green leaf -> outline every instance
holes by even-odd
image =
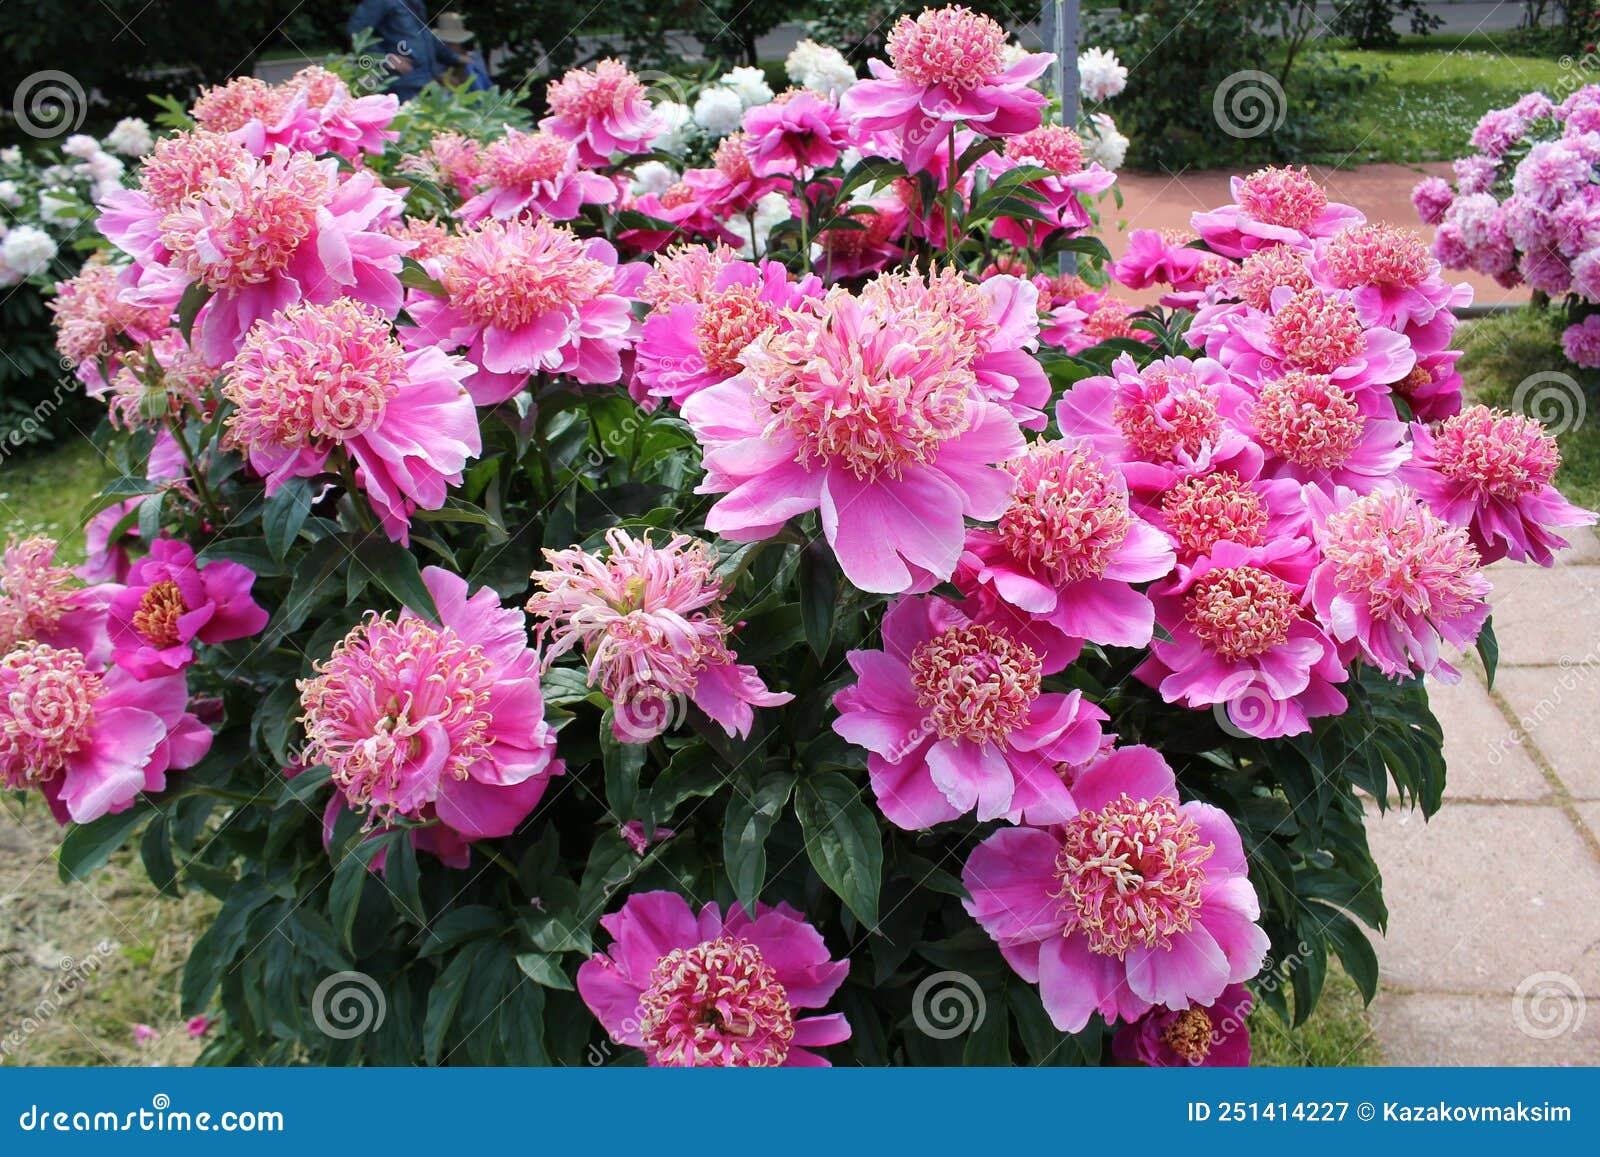
[[[483,905],[469,905],[448,912],[427,929],[426,938],[418,953],[419,957],[431,957],[455,948],[465,943],[497,933],[506,927],[506,918],[499,910]]]
[[[201,282],[197,281],[188,286],[178,303],[177,312],[179,328],[186,341],[192,343],[192,331],[198,313],[205,303],[212,295],[212,291]]]
[[[882,834],[873,813],[861,800],[858,785],[839,772],[825,772],[806,776],[796,791],[796,811],[803,829],[807,854],[820,877],[870,930],[877,924],[883,860]]]
[[[624,822],[635,817],[640,777],[649,749],[645,744],[620,742],[613,731],[614,707],[605,711],[600,727],[599,740],[604,767],[607,800],[618,822]]]
[[[155,888],[163,894],[176,895],[177,867],[172,854],[168,823],[165,815],[159,813],[147,826],[141,841],[140,854],[146,872]]]
[[[384,864],[383,880],[400,915],[410,923],[423,924],[426,918],[420,890],[420,871],[410,829],[399,829],[387,835],[388,851]]]
[[[184,1016],[193,1016],[203,1012],[218,984],[247,939],[249,919],[272,897],[260,884],[236,886],[228,895],[211,926],[194,942],[185,965],[181,988],[181,1011]]]
[[[1499,657],[1499,648],[1491,617],[1486,619],[1477,639],[1476,648],[1485,668],[1488,686],[1492,691]]]
[[[409,257],[402,257],[402,270],[399,276],[400,283],[406,287],[418,290],[439,298],[448,298],[448,292],[442,283],[433,277],[421,264]]]
[[[104,865],[115,851],[123,845],[137,826],[155,811],[155,805],[142,797],[126,811],[104,816],[90,823],[72,826],[57,851],[58,874],[64,882],[82,879]]]
[[[723,832],[723,857],[736,897],[747,912],[753,914],[766,874],[765,841],[794,787],[796,776],[786,769],[769,772],[753,785],[747,776],[743,784],[737,784],[726,809]]]
[[[309,481],[303,478],[294,478],[286,482],[276,494],[265,501],[262,518],[265,547],[274,560],[283,561],[311,510],[312,496]]]
[[[519,969],[527,976],[538,984],[547,987],[570,991],[574,989],[574,984],[561,967],[558,956],[543,952],[530,952],[517,955],[516,960]]]
[[[372,579],[405,607],[434,623],[439,623],[438,612],[431,593],[423,582],[418,562],[410,551],[386,539],[370,537],[358,544],[352,564],[364,568]]]
[[[454,1020],[462,999],[468,988],[468,981],[481,951],[488,946],[487,941],[468,945],[449,962],[430,990],[423,1028],[424,1055],[428,1064],[437,1064],[441,1055],[445,1038]]]
[[[821,661],[831,648],[833,627],[840,587],[840,571],[832,552],[825,541],[819,539],[802,549],[799,566],[799,588],[802,619],[807,643],[813,654]]]
[[[354,928],[363,892],[372,873],[370,869],[373,859],[385,848],[382,839],[361,839],[337,864],[329,894],[329,914],[344,946],[353,951]]]

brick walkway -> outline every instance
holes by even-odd
[[[1382,987],[1371,1013],[1388,1064],[1467,1065],[1600,1064],[1600,743],[1600,539],[1582,529],[1556,569],[1500,564],[1490,570],[1501,666],[1491,693],[1475,660],[1459,686],[1433,688],[1433,706],[1445,730],[1448,777],[1445,807],[1430,821],[1398,808],[1370,821],[1371,846],[1384,875],[1390,917],[1388,937],[1379,945]]]

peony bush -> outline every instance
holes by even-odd
[[[244,79],[207,92],[98,211],[111,252],[59,292],[60,347],[108,406],[103,443],[123,471],[92,506],[87,563],[68,572],[47,540],[12,542],[0,568],[0,776],[67,824],[60,868],[81,877],[133,841],[156,889],[209,891],[221,906],[184,972],[183,1014],[211,1021],[205,1063],[563,1063],[680,1065],[1246,1063],[1251,1005],[1304,1019],[1335,956],[1370,998],[1386,909],[1363,829],[1366,799],[1440,807],[1447,773],[1423,678],[1454,679],[1463,648],[1495,665],[1485,564],[1505,558],[1549,565],[1565,529],[1595,521],[1554,490],[1555,443],[1536,423],[1464,404],[1449,341],[1464,294],[1412,233],[1367,221],[1295,169],[1257,171],[1183,237],[1140,232],[1109,266],[1093,209],[1115,180],[1034,86],[1049,60],[1012,49],[990,19],[951,7],[900,20],[869,77],[845,82],[814,44],[810,84],[750,105],[701,165],[660,145],[675,122],[617,61],[567,74],[538,124],[433,126],[319,67],[275,88]],[[377,1013],[347,1027],[328,985],[354,972]],[[1161,306],[1137,310],[1117,287],[1162,287]]]

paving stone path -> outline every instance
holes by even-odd
[[[1494,622],[1502,653],[1493,689],[1486,687],[1482,665],[1472,662],[1460,684],[1431,688],[1433,706],[1445,730],[1448,779],[1444,808],[1425,824],[1419,813],[1395,809],[1371,816],[1371,848],[1384,874],[1390,928],[1380,947],[1381,991],[1370,1012],[1387,1063],[1423,1065],[1600,1065],[1600,672],[1600,539],[1583,529],[1555,568],[1494,565]]]

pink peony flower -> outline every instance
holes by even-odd
[[[1439,275],[1439,265],[1417,233],[1382,224],[1364,224],[1350,227],[1317,244],[1309,271],[1314,283],[1326,289],[1351,291],[1351,301],[1362,324],[1400,330],[1429,323],[1443,311],[1463,308],[1471,303],[1471,286],[1447,284]]]
[[[250,591],[256,576],[244,565],[223,559],[198,565],[192,547],[172,539],[158,539],[150,545],[149,554],[133,565],[123,588],[110,599],[108,628],[114,650],[113,662],[142,679],[181,671],[195,660],[194,643],[213,645],[253,636],[265,628],[270,615],[252,599]]]
[[[551,777],[562,773],[553,732],[545,721],[537,656],[528,646],[521,613],[501,606],[495,592],[485,587],[469,596],[465,579],[430,566],[421,575],[440,612],[437,625],[406,609],[395,619],[371,614],[335,646],[330,657],[316,665],[316,676],[299,682],[307,744],[304,762],[328,764],[333,780],[351,807],[369,812],[369,823],[434,818],[469,840],[510,835],[539,802]]]
[[[1307,540],[1287,537],[1248,549],[1225,539],[1154,591],[1157,619],[1169,637],[1152,643],[1149,658],[1134,672],[1137,678],[1158,690],[1165,701],[1195,708],[1223,706],[1233,728],[1265,740],[1310,731],[1310,718],[1343,712],[1347,702],[1334,685],[1347,679],[1338,649],[1315,622],[1302,613],[1301,596],[1315,559]]]
[[[183,132],[160,138],[140,165],[138,189],[115,189],[100,199],[96,226],[114,244],[142,266],[163,265],[171,256],[162,241],[162,223],[166,216],[220,179],[236,177],[258,163],[240,144],[221,133]]]
[[[580,646],[586,654],[590,685],[597,681],[613,704],[613,734],[624,743],[645,743],[679,721],[682,701],[689,698],[731,736],[747,736],[753,723],[753,706],[774,707],[791,701],[791,694],[769,692],[755,668],[740,664],[726,641],[732,630],[719,613],[725,583],[716,575],[717,557],[710,545],[678,534],[661,548],[615,527],[605,533],[609,551],[603,558],[577,549],[544,552],[549,568],[531,575],[537,591],[526,607],[539,623],[536,633],[542,644],[548,642],[545,664]]]
[[[388,127],[399,111],[399,98],[386,92],[355,97],[341,78],[321,66],[309,66],[264,94],[253,88],[238,110],[225,116],[201,108],[216,100],[221,90],[211,90],[196,103],[196,117],[204,127],[225,131],[256,156],[264,156],[281,146],[314,154],[333,152],[353,162],[363,154],[380,155],[389,141],[397,140],[400,133]],[[238,87],[245,78],[237,78],[224,88]],[[242,114],[249,117],[241,123],[234,123]]]
[[[136,1023],[131,1026],[131,1033],[136,1045],[140,1047],[146,1047],[159,1039],[161,1034],[155,1029],[148,1025],[141,1023]]]
[[[1600,368],[1600,314],[1591,314],[1580,322],[1567,327],[1562,333],[1561,342],[1566,357],[1576,365],[1583,368]]]
[[[993,236],[1022,248],[1038,246],[1060,231],[1076,233],[1088,228],[1092,222],[1079,197],[1103,193],[1115,183],[1115,174],[1096,164],[1085,167],[1081,140],[1072,129],[1058,125],[1043,125],[1007,139],[1003,153],[982,158],[985,167],[994,178],[1020,165],[1048,168],[1052,174],[1021,186],[1031,194],[1031,211],[1049,218],[1049,222],[1003,216],[994,222]]]
[[[909,219],[907,204],[899,188],[891,187],[890,191],[852,203],[840,213],[847,224],[825,229],[815,240],[818,250],[813,261],[814,267],[822,270],[826,281],[837,281],[877,273],[902,258],[906,252],[901,244]]]
[[[1428,177],[1416,185],[1411,196],[1412,203],[1422,221],[1429,225],[1439,225],[1455,196],[1448,182],[1440,177]]]
[[[213,1018],[201,1015],[188,1019],[185,1026],[187,1034],[193,1039],[200,1039],[206,1035],[215,1022]]]
[[[609,165],[615,153],[632,154],[646,151],[661,126],[639,78],[617,59],[602,59],[588,69],[572,69],[546,89],[546,103],[551,113],[539,123],[541,129],[578,143],[580,163],[595,167]]]
[[[597,953],[579,968],[576,985],[582,998],[616,1043],[642,1048],[651,1066],[689,1067],[828,1066],[813,1049],[849,1040],[850,1027],[842,1013],[800,1017],[799,1010],[824,1008],[850,970],[848,961],[832,961],[820,933],[788,904],[758,905],[754,919],[737,907],[724,916],[717,903],[706,904],[697,916],[686,900],[673,892],[657,891],[631,894],[618,912],[600,918],[602,926],[615,937],[607,953]]]
[[[1413,369],[1417,356],[1411,342],[1401,332],[1365,326],[1349,291],[1330,292],[1315,287],[1294,293],[1282,288],[1273,292],[1271,313],[1247,312],[1206,335],[1206,353],[1227,365],[1235,376],[1258,383],[1296,370],[1327,377],[1349,393],[1369,390],[1384,392]]]
[[[1262,476],[1347,486],[1363,494],[1384,485],[1410,456],[1405,423],[1399,420],[1393,404],[1385,395],[1357,394],[1343,388],[1325,376],[1291,369],[1283,377],[1260,384],[1256,401],[1244,413],[1244,428],[1266,453]]]
[[[1217,256],[1186,244],[1193,236],[1148,229],[1139,229],[1129,232],[1126,252],[1107,268],[1114,280],[1131,289],[1140,290],[1156,285],[1185,285],[1193,280],[1205,258]],[[1284,248],[1259,252],[1291,252]]]
[[[312,477],[327,471],[330,456],[339,448],[354,463],[357,479],[391,540],[407,543],[410,515],[417,509],[441,509],[449,486],[461,484],[464,464],[482,449],[474,405],[463,386],[471,368],[462,360],[430,347],[406,353],[381,314],[350,299],[340,299],[329,305],[298,304],[254,326],[228,370],[220,392],[237,407],[226,421],[227,441],[246,452],[253,468],[266,477],[269,495],[291,477]]]
[[[1157,1006],[1176,1010],[1217,1001],[1229,987],[1258,973],[1268,946],[1238,833],[1224,811],[1200,802],[1179,803],[1172,771],[1153,748],[1119,748],[1080,774],[1072,789],[1079,811],[1060,826],[1001,828],[970,854],[962,878],[972,898],[963,905],[999,946],[1012,968],[1027,982],[1036,983],[1053,1024],[1063,1032],[1081,1032],[1095,1011],[1106,1018],[1132,1021]]]
[[[1042,691],[1043,659],[1000,625],[972,620],[961,606],[942,598],[919,596],[900,599],[885,614],[882,627],[884,650],[852,650],[847,657],[858,680],[835,695],[835,733],[869,750],[868,769],[877,802],[890,822],[911,831],[975,812],[978,820],[1001,818],[1038,823],[1059,822],[1077,810],[1061,768],[1085,762],[1099,749],[1103,714],[1075,690],[1066,694]]]
[[[853,141],[848,122],[835,103],[813,92],[801,89],[784,93],[768,103],[750,108],[743,119],[747,149],[755,174],[762,176],[805,176],[832,165]]]
[[[1007,465],[1017,480],[1010,502],[994,529],[970,530],[958,582],[984,596],[986,611],[1001,603],[1013,610],[1013,633],[1038,650],[1074,657],[1077,647],[1051,643],[1052,631],[1065,640],[1087,640],[1106,645],[1142,647],[1150,641],[1155,614],[1148,598],[1131,585],[1161,578],[1171,571],[1176,557],[1164,534],[1131,512],[1126,484],[1119,472],[1080,440],[1034,442],[1027,454]]]
[[[1348,226],[1362,223],[1366,218],[1353,207],[1328,201],[1326,190],[1303,169],[1268,167],[1246,176],[1230,178],[1235,202],[1219,209],[1193,214],[1192,226],[1212,250],[1227,257],[1241,258],[1256,250],[1282,244],[1306,246],[1315,239],[1329,236]]]
[[[63,359],[74,364],[78,378],[92,389],[104,389],[107,379],[99,360],[105,359],[111,372],[129,346],[137,346],[154,339],[168,330],[170,311],[162,306],[140,306],[121,300],[121,270],[107,262],[91,261],[73,278],[55,285],[56,296],[48,302],[56,332],[56,347]]]
[[[1465,529],[1448,524],[1423,505],[1409,489],[1358,496],[1342,487],[1329,492],[1309,485],[1305,494],[1321,559],[1311,576],[1304,596],[1332,637],[1345,647],[1347,659],[1358,654],[1387,675],[1432,674],[1446,682],[1458,681],[1460,675],[1442,656],[1442,646],[1470,646],[1489,615],[1489,582],[1479,571],[1480,557]]]
[[[106,632],[104,611],[116,588],[104,586],[80,587],[72,571],[54,563],[59,544],[51,538],[33,537],[8,541],[0,561],[0,652],[9,651],[28,639],[82,652],[94,665],[103,665],[110,656],[110,642]]]
[[[1538,420],[1477,405],[1443,421],[1435,429],[1419,423],[1412,426],[1413,459],[1398,475],[1442,520],[1467,529],[1484,564],[1508,557],[1517,562],[1533,561],[1545,566],[1553,566],[1554,552],[1569,545],[1567,540],[1553,533],[1551,529],[1595,524],[1596,514],[1571,505],[1550,483],[1562,459],[1555,439]]]
[[[524,216],[568,220],[578,217],[586,204],[610,205],[619,197],[616,183],[602,175],[579,167],[577,146],[567,138],[546,132],[524,133],[507,126],[504,135],[483,147],[477,175],[483,191],[460,206],[459,217],[469,225],[491,217],[500,220]]]
[[[30,640],[16,645],[0,658],[0,784],[15,790],[38,787],[59,823],[88,823],[109,813],[126,810],[140,793],[164,790],[168,771],[192,767],[208,752],[213,734],[186,710],[189,699],[185,676],[181,673],[142,680],[117,667],[102,671],[79,650]]]
[[[1493,158],[1497,158],[1522,139],[1526,132],[1527,124],[1523,117],[1510,108],[1488,110],[1480,119],[1469,138],[1472,146]]]
[[[1168,534],[1182,563],[1191,563],[1200,556],[1211,554],[1218,542],[1227,541],[1249,549],[1296,534],[1305,523],[1300,484],[1291,479],[1244,479],[1232,470],[1220,470],[1182,479],[1161,494],[1158,505],[1150,513],[1153,522]]]
[[[1251,1052],[1247,1017],[1254,1003],[1251,993],[1241,984],[1230,984],[1216,1001],[1209,1004],[1194,1004],[1180,1011],[1158,1008],[1119,1028],[1112,1042],[1113,1055],[1120,1061],[1155,1067],[1199,1066],[1214,1067],[1243,1067],[1249,1065]]]
[[[867,63],[874,79],[857,81],[841,98],[841,107],[860,131],[893,133],[899,140],[905,165],[912,173],[928,168],[935,149],[962,124],[987,136],[1013,136],[1039,126],[1045,97],[1027,85],[1042,74],[1054,57],[1047,53],[1027,54],[1008,68],[1005,58],[1006,31],[992,19],[959,6],[924,10],[918,17],[902,16],[887,36],[888,65],[874,59]]]
[[[851,583],[864,590],[894,594],[912,587],[910,564],[942,581],[953,573],[963,547],[966,518],[993,519],[1003,511],[1013,479],[994,465],[1019,455],[1025,447],[1015,418],[983,392],[972,364],[979,351],[963,339],[950,317],[913,310],[887,311],[838,287],[826,297],[785,313],[788,327],[769,330],[744,350],[742,374],[689,397],[681,412],[702,444],[707,475],[698,492],[724,495],[707,515],[707,530],[743,542],[769,537],[789,518],[820,507],[822,530]]]
[[[370,170],[341,174],[336,160],[317,161],[308,154],[281,149],[233,176],[218,178],[162,219],[160,244],[171,254],[166,279],[153,292],[176,303],[187,283],[198,282],[212,293],[198,321],[198,346],[216,364],[233,357],[252,324],[299,302],[326,304],[347,295],[392,315],[401,305],[402,291],[398,280],[404,243],[384,231],[400,215],[402,195],[384,187]]]
[[[627,296],[646,273],[642,266],[617,267],[615,250],[603,239],[580,240],[565,228],[541,221],[486,221],[459,240],[436,265],[447,296],[442,299],[418,290],[407,300],[407,311],[417,324],[401,331],[410,348],[464,349],[466,358],[479,370],[466,381],[475,404],[494,405],[520,392],[531,373],[565,374],[584,384],[611,384],[622,379],[621,356],[636,328]]]
[[[398,163],[398,171],[426,178],[453,192],[463,200],[472,197],[476,191],[482,171],[482,142],[454,131],[435,134],[420,152],[407,154]]]
[[[822,296],[822,281],[809,273],[797,282],[790,280],[787,269],[779,262],[762,261],[758,264],[735,262],[722,266],[708,285],[688,298],[657,309],[645,321],[637,350],[637,377],[652,396],[666,398],[679,407],[696,392],[729,379],[742,371],[741,358],[748,344],[770,330],[785,323],[784,311],[795,309],[804,299]]]

